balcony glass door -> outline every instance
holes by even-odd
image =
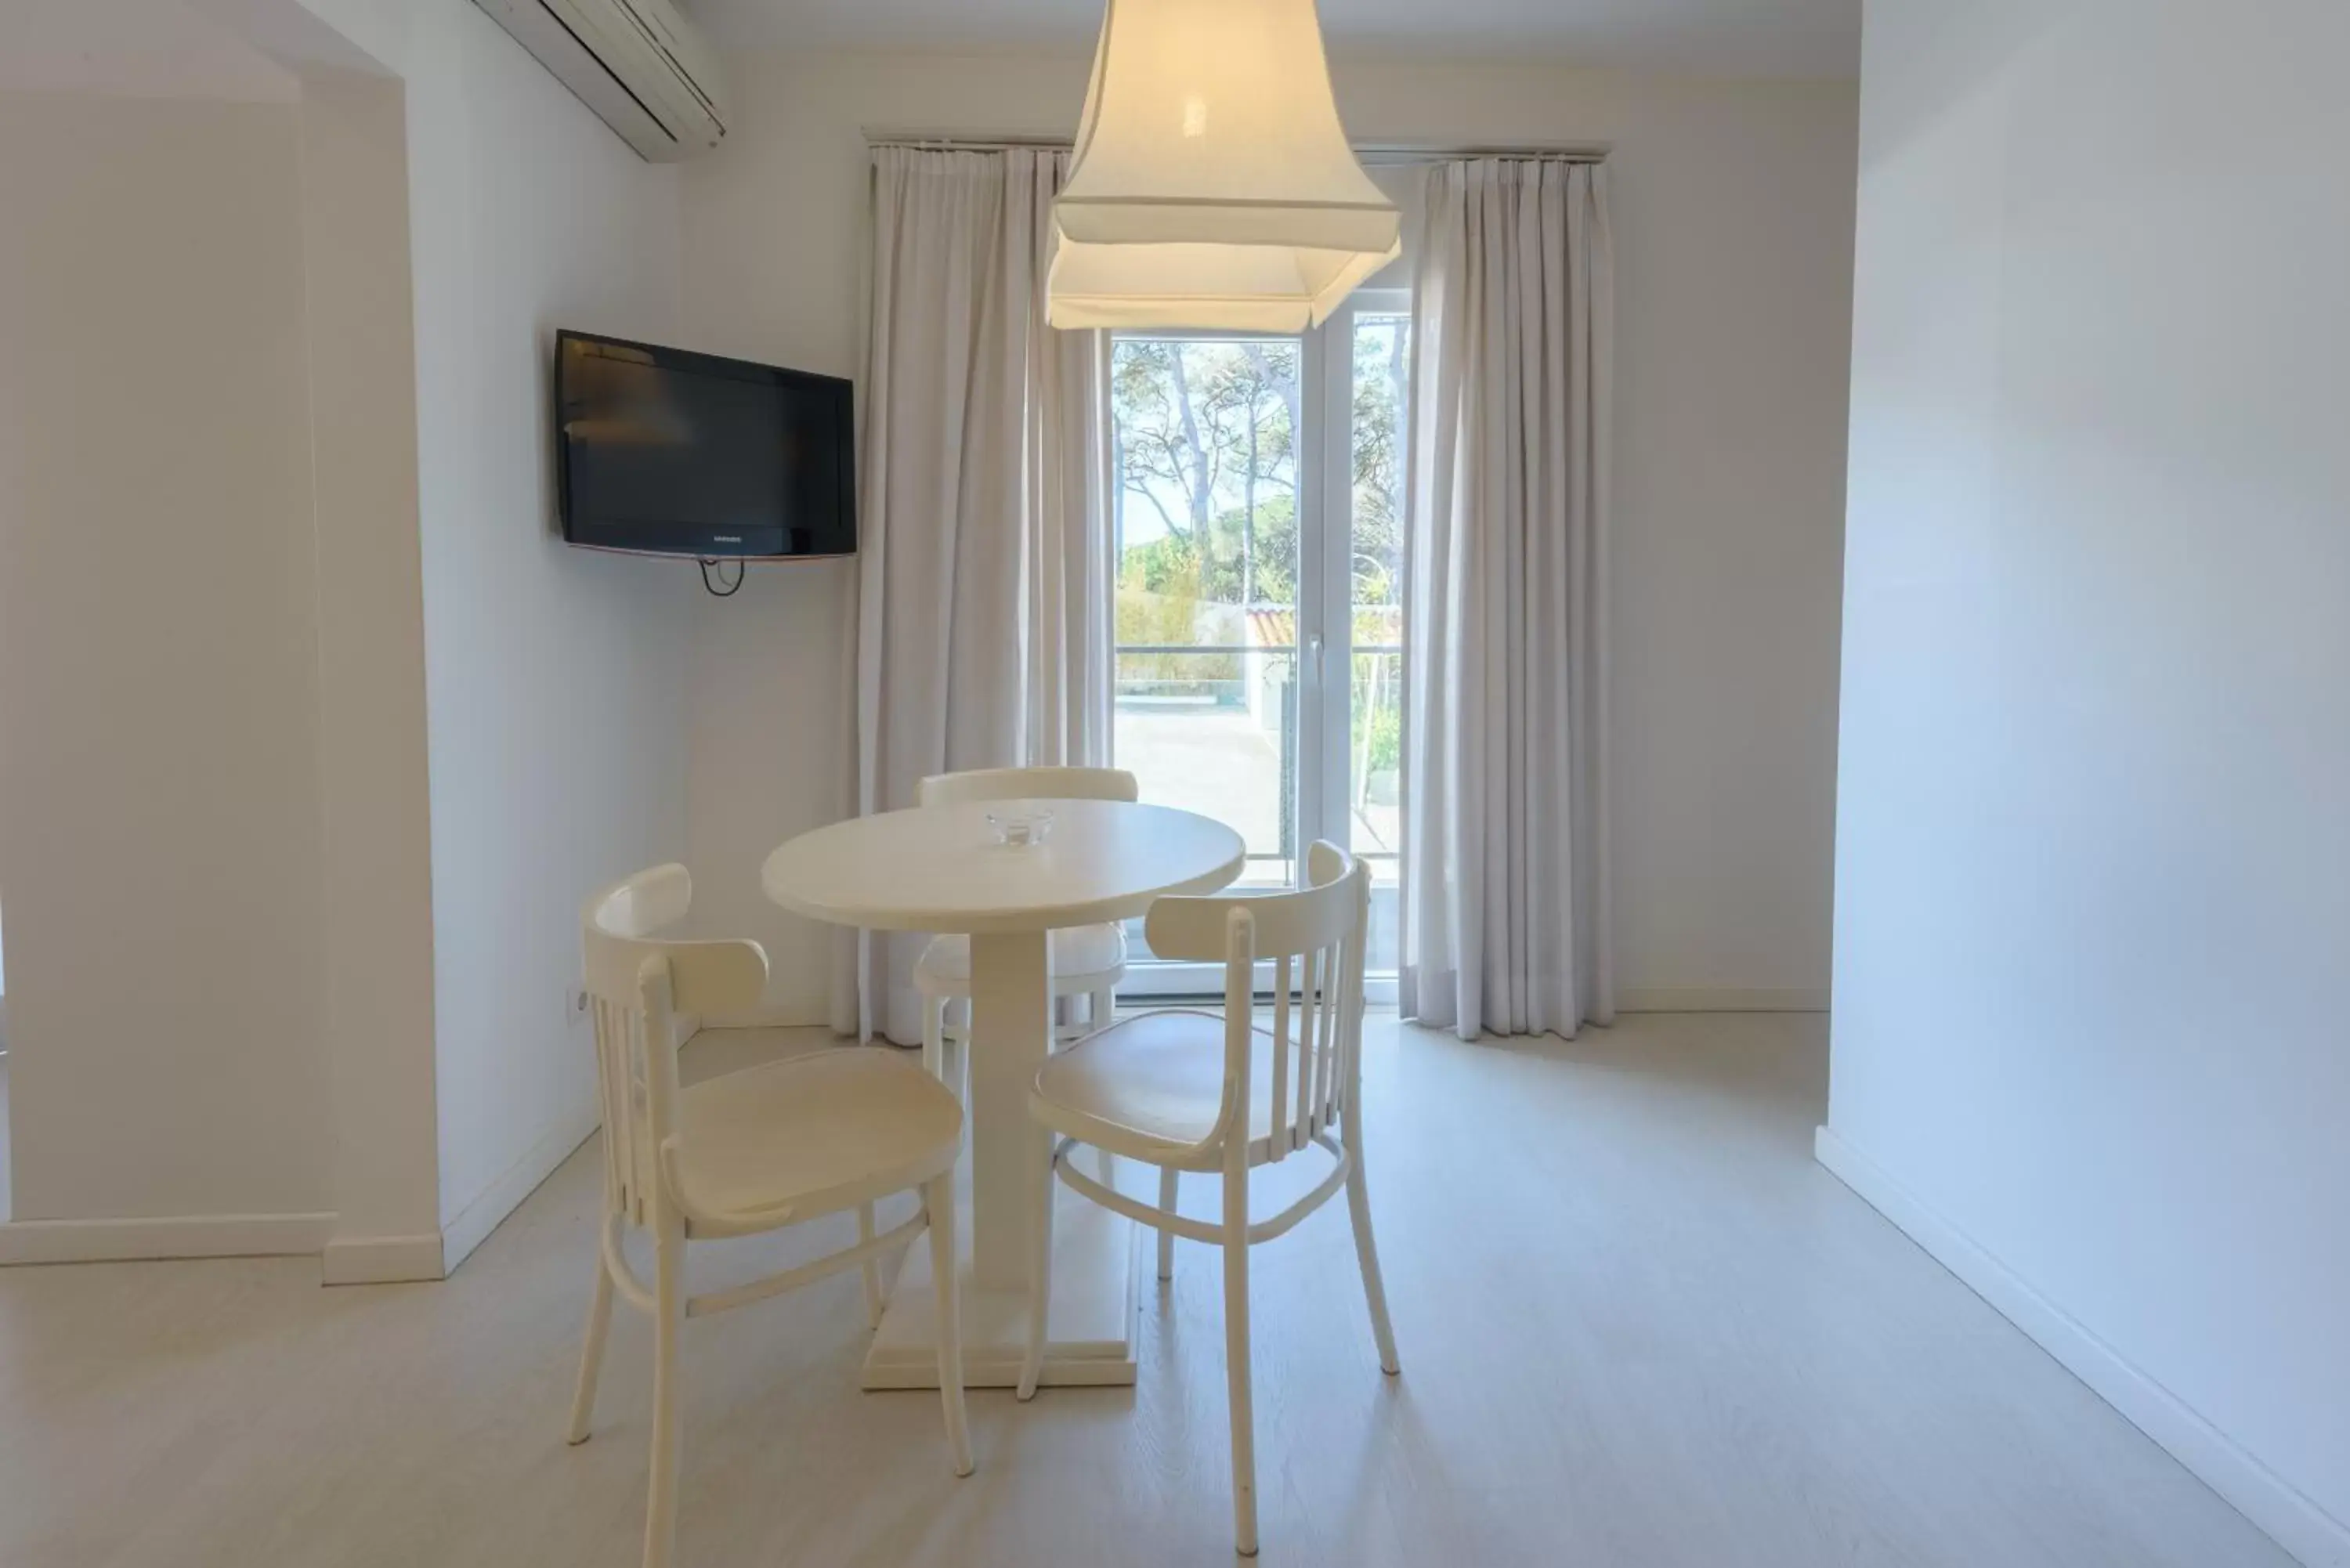
[[[1139,774],[1143,799],[1214,815],[1242,833],[1250,857],[1241,887],[1284,887],[1295,882],[1305,845],[1327,837],[1371,857],[1376,877],[1371,969],[1392,975],[1399,818],[1401,485],[1408,323],[1399,299],[1358,296],[1348,311],[1305,337],[1133,334],[1113,340],[1109,394],[1116,493],[1116,763]],[[1159,962],[1147,953],[1137,921],[1131,994],[1176,994],[1221,989],[1215,971]]]
[[[1334,371],[1327,389],[1331,438],[1325,449],[1326,493],[1334,497],[1327,539],[1331,558],[1322,579],[1330,602],[1325,619],[1336,631],[1331,680],[1343,683],[1329,705],[1324,745],[1342,759],[1326,775],[1336,794],[1326,805],[1326,820],[1343,825],[1336,837],[1369,863],[1374,877],[1367,968],[1383,1000],[1390,1000],[1399,950],[1398,908],[1401,864],[1401,761],[1404,727],[1403,586],[1410,344],[1409,291],[1359,291],[1322,330]]]

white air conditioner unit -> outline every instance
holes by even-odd
[[[500,24],[647,161],[660,162],[679,161],[719,145],[725,133],[726,114],[715,54],[698,30],[667,0],[475,0],[478,6]]]

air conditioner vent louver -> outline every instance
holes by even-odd
[[[478,6],[495,20],[648,161],[675,161],[717,146],[725,135],[724,97],[714,51],[668,0],[474,0]]]

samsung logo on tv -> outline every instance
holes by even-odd
[[[726,535],[712,535],[713,542],[720,543],[743,543],[743,536]]]

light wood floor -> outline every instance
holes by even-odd
[[[1810,1160],[1825,1096],[1825,1021],[1807,1017],[1647,1017],[1570,1044],[1470,1045],[1375,1019],[1367,1053],[1369,1169],[1404,1375],[1378,1374],[1340,1204],[1258,1253],[1254,1283],[1260,1480],[1265,1564],[1939,1565],[1959,1568],[2288,1568],[2254,1530]],[[650,1337],[640,1318],[619,1315],[596,1438],[574,1450],[560,1437],[590,1277],[598,1177],[593,1146],[571,1160],[444,1285],[320,1290],[315,1262],[262,1261],[0,1270],[0,1563],[11,1568],[248,1568],[318,1565],[617,1568],[637,1562],[643,1501]],[[971,1397],[978,1474],[950,1477],[934,1396],[858,1392],[862,1335],[854,1275],[685,1329],[690,1377],[681,1543],[683,1564],[1202,1565],[1230,1556],[1220,1295],[1211,1251],[1181,1245],[1172,1290],[1147,1292],[1139,1387]]]

